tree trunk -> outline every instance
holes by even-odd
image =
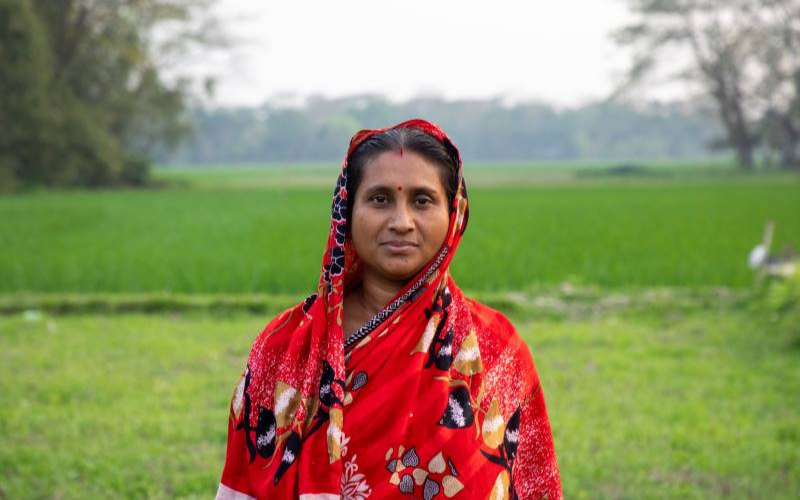
[[[800,145],[800,133],[796,128],[792,122],[791,117],[787,116],[782,116],[781,123],[784,135],[784,142],[781,148],[781,168],[788,170],[793,170],[800,169],[800,158],[798,158],[798,145]]]
[[[728,144],[735,149],[738,165],[745,170],[753,170],[754,166],[753,153],[753,140],[742,107],[741,94],[738,90],[738,82],[728,83],[720,66],[714,68],[713,73],[709,74],[714,85],[713,96],[716,102],[722,123],[726,131]]]

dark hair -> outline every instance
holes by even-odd
[[[450,202],[454,199],[457,190],[458,178],[458,166],[455,153],[448,150],[444,144],[432,136],[420,130],[411,128],[395,128],[375,135],[366,140],[355,149],[348,159],[347,176],[348,207],[347,208],[348,220],[350,220],[356,191],[360,185],[366,164],[380,154],[389,151],[412,151],[418,154],[438,167],[443,186]]]

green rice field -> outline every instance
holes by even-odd
[[[327,231],[331,191],[337,174],[334,166],[300,166],[296,168],[253,168],[165,170],[158,175],[178,187],[137,191],[40,193],[0,198],[0,293],[42,292],[302,293],[315,286]],[[706,168],[705,175],[688,174],[686,168],[654,168],[635,176],[580,175],[604,171],[599,167],[510,166],[477,166],[467,172],[471,203],[470,226],[454,263],[454,274],[462,287],[469,290],[521,290],[533,286],[567,281],[613,287],[644,286],[748,286],[753,275],[746,265],[747,254],[760,240],[766,220],[776,222],[776,249],[787,243],[800,244],[800,177],[780,175],[742,176]]]

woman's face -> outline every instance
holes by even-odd
[[[445,239],[449,224],[449,202],[438,167],[417,153],[407,151],[403,154],[396,152],[383,152],[365,164],[361,182],[355,195],[352,215],[351,234],[355,250],[363,262],[365,273],[374,273],[380,278],[391,281],[406,281],[414,276],[439,250]]]

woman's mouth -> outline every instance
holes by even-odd
[[[407,241],[396,240],[392,240],[381,243],[383,244],[380,245],[385,247],[390,251],[394,253],[404,253],[410,251],[417,246],[415,243]]]

